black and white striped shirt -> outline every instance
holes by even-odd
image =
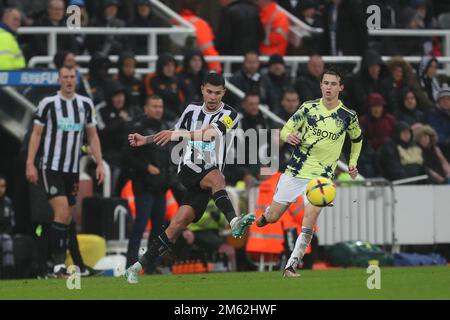
[[[95,113],[94,107],[90,98],[76,94],[71,100],[64,97],[59,92],[56,95],[44,98],[39,104],[34,117],[34,125],[46,126],[43,133],[42,157],[40,161],[40,165],[41,169],[70,173],[78,173],[79,169],[79,165],[80,151],[85,127],[91,127],[96,126]]]
[[[224,167],[227,152],[226,147],[225,135],[227,131],[237,127],[239,120],[239,115],[233,108],[228,105],[223,103],[219,109],[213,112],[208,112],[205,108],[204,104],[200,103],[193,103],[188,105],[175,126],[175,130],[182,130],[193,131],[206,129],[210,124],[217,130],[220,135],[220,139],[215,139],[211,142],[203,141],[189,141],[184,150],[182,158],[179,163],[178,171],[180,171],[182,166],[187,166],[197,173],[199,173],[212,167],[217,166],[222,171]]]

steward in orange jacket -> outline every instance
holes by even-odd
[[[260,55],[269,55],[278,54],[282,56],[286,55],[288,44],[289,21],[287,16],[277,8],[276,2],[269,0],[257,0],[260,7],[260,18],[265,30],[265,40],[260,45]]]
[[[196,30],[197,44],[199,48],[204,56],[219,56],[219,54],[215,47],[214,42],[214,34],[209,24],[204,20],[195,15],[193,11],[185,8],[180,11],[180,16],[185,20],[193,25]],[[214,71],[218,73],[222,73],[222,68],[220,62],[208,62],[209,69]]]

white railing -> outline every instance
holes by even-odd
[[[224,76],[227,77],[231,76],[232,64],[237,63],[243,63],[244,57],[240,56],[205,56],[205,61],[218,61],[224,64]],[[309,61],[309,57],[305,56],[286,56],[284,59],[290,70],[290,74],[292,78],[295,78],[300,64],[305,64]],[[359,56],[322,56],[325,63],[339,64],[348,63],[360,64],[362,58]],[[35,56],[30,59],[28,65],[29,68],[34,68],[39,65],[45,64],[50,67],[53,60],[53,56]],[[153,63],[158,59],[158,55],[150,55],[146,56],[142,55],[138,55],[135,59],[139,62],[148,63]],[[423,57],[417,56],[410,56],[402,58],[407,62],[412,63],[419,63]],[[156,71],[154,67],[149,68],[140,68],[136,69],[136,73],[141,75]],[[445,65],[450,69],[450,56],[446,57],[437,57],[438,62]],[[90,60],[90,56],[85,55],[75,57],[78,63],[88,63]],[[260,56],[259,58],[261,62],[268,62],[269,58],[268,56]],[[113,55],[109,57],[112,62],[118,62],[118,56]],[[182,61],[184,56],[176,54],[175,59],[178,61]],[[88,72],[88,68],[80,68],[80,72],[84,74]],[[387,61],[393,57],[390,56],[382,56],[383,61]],[[109,70],[112,74],[117,73],[117,69],[113,68]]]

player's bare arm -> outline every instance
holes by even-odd
[[[180,139],[186,139],[198,141],[209,141],[213,138],[217,136],[218,134],[217,130],[211,125],[206,128],[202,130],[191,131],[181,130],[174,130],[176,131],[169,130],[165,130],[158,133],[154,136],[153,141],[155,144],[163,146],[170,141],[176,141]]]
[[[96,170],[96,178],[99,185],[103,182],[105,173],[104,174],[104,169],[101,148],[100,141],[97,132],[96,127],[88,127],[87,129],[86,127],[87,136],[90,148],[95,159],[97,165]]]
[[[28,150],[28,154],[26,164],[26,177],[29,182],[35,184],[37,183],[39,178],[37,169],[35,165],[35,159],[40,143],[44,127],[44,126],[34,124],[32,132],[30,138]]]

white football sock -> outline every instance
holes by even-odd
[[[297,258],[299,262],[300,261],[302,260],[308,246],[311,241],[313,234],[313,230],[302,226],[302,230],[300,235],[297,239],[295,245],[295,247],[290,257],[286,266],[287,267],[294,263]]]
[[[142,269],[142,265],[138,262],[137,262],[131,267],[138,272],[139,273],[140,273]]]

